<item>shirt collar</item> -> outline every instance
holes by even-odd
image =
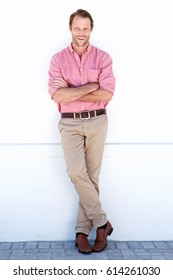
[[[85,52],[87,55],[89,53],[92,47],[92,44],[91,46],[90,42]],[[75,54],[76,53],[73,49],[72,46],[72,42],[69,47],[68,47],[71,53]]]

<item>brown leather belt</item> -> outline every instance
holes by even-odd
[[[99,116],[105,114],[106,114],[106,109],[100,109],[98,110],[88,111],[84,111],[77,113],[61,113],[61,118],[75,118],[73,119],[79,118],[83,120],[84,119],[89,119],[93,117]]]

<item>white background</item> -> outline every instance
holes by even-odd
[[[171,199],[173,192],[173,130],[172,126],[173,114],[172,106],[173,100],[173,42],[172,38],[173,22],[171,0],[147,0],[143,1],[135,0],[96,1],[18,0],[0,0],[0,7],[0,150],[0,187],[1,191],[0,204],[0,240],[67,239],[73,239],[77,200],[76,195],[67,176],[57,128],[57,124],[60,117],[55,104],[50,98],[48,92],[48,73],[50,60],[53,54],[70,44],[71,38],[68,28],[68,22],[70,14],[79,8],[87,9],[93,16],[95,25],[91,38],[92,44],[110,53],[113,60],[114,71],[117,82],[115,95],[108,107],[109,129],[105,150],[101,180],[101,198],[108,215],[118,229],[113,234],[114,239],[171,239],[173,232],[169,217],[173,211]]]

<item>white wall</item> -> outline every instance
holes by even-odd
[[[56,0],[35,1],[7,0],[0,4],[0,32],[1,36],[0,55],[0,194],[0,241],[33,240],[62,240],[73,239],[77,205],[77,196],[67,175],[57,125],[60,116],[55,105],[50,99],[47,91],[48,71],[50,60],[53,54],[68,45],[71,39],[68,29],[68,23],[69,15],[78,8],[85,8],[93,15],[95,26],[91,39],[91,43],[105,50],[111,54],[114,62],[114,70],[117,80],[115,96],[108,107],[109,129],[106,145],[101,176],[101,198],[103,206],[115,228],[111,239],[120,240],[145,240],[172,239],[173,229],[171,222],[171,217],[173,213],[173,205],[171,201],[173,194],[173,132],[172,125],[173,113],[172,109],[173,95],[172,75],[173,71],[173,43],[171,38],[173,23],[170,0],[150,0],[142,1],[132,0],[98,1],[89,1],[65,0],[60,3]]]

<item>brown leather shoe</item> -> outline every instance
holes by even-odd
[[[83,254],[90,254],[92,252],[92,248],[89,243],[87,237],[87,235],[80,233],[82,234],[77,235],[76,240],[76,244],[75,244],[78,249],[79,252]]]
[[[107,244],[107,238],[108,234],[110,236],[113,231],[113,228],[109,221],[107,223],[106,229],[102,228],[97,228],[97,233],[95,242],[93,247],[93,251],[96,252],[100,252],[104,250],[106,248]]]

